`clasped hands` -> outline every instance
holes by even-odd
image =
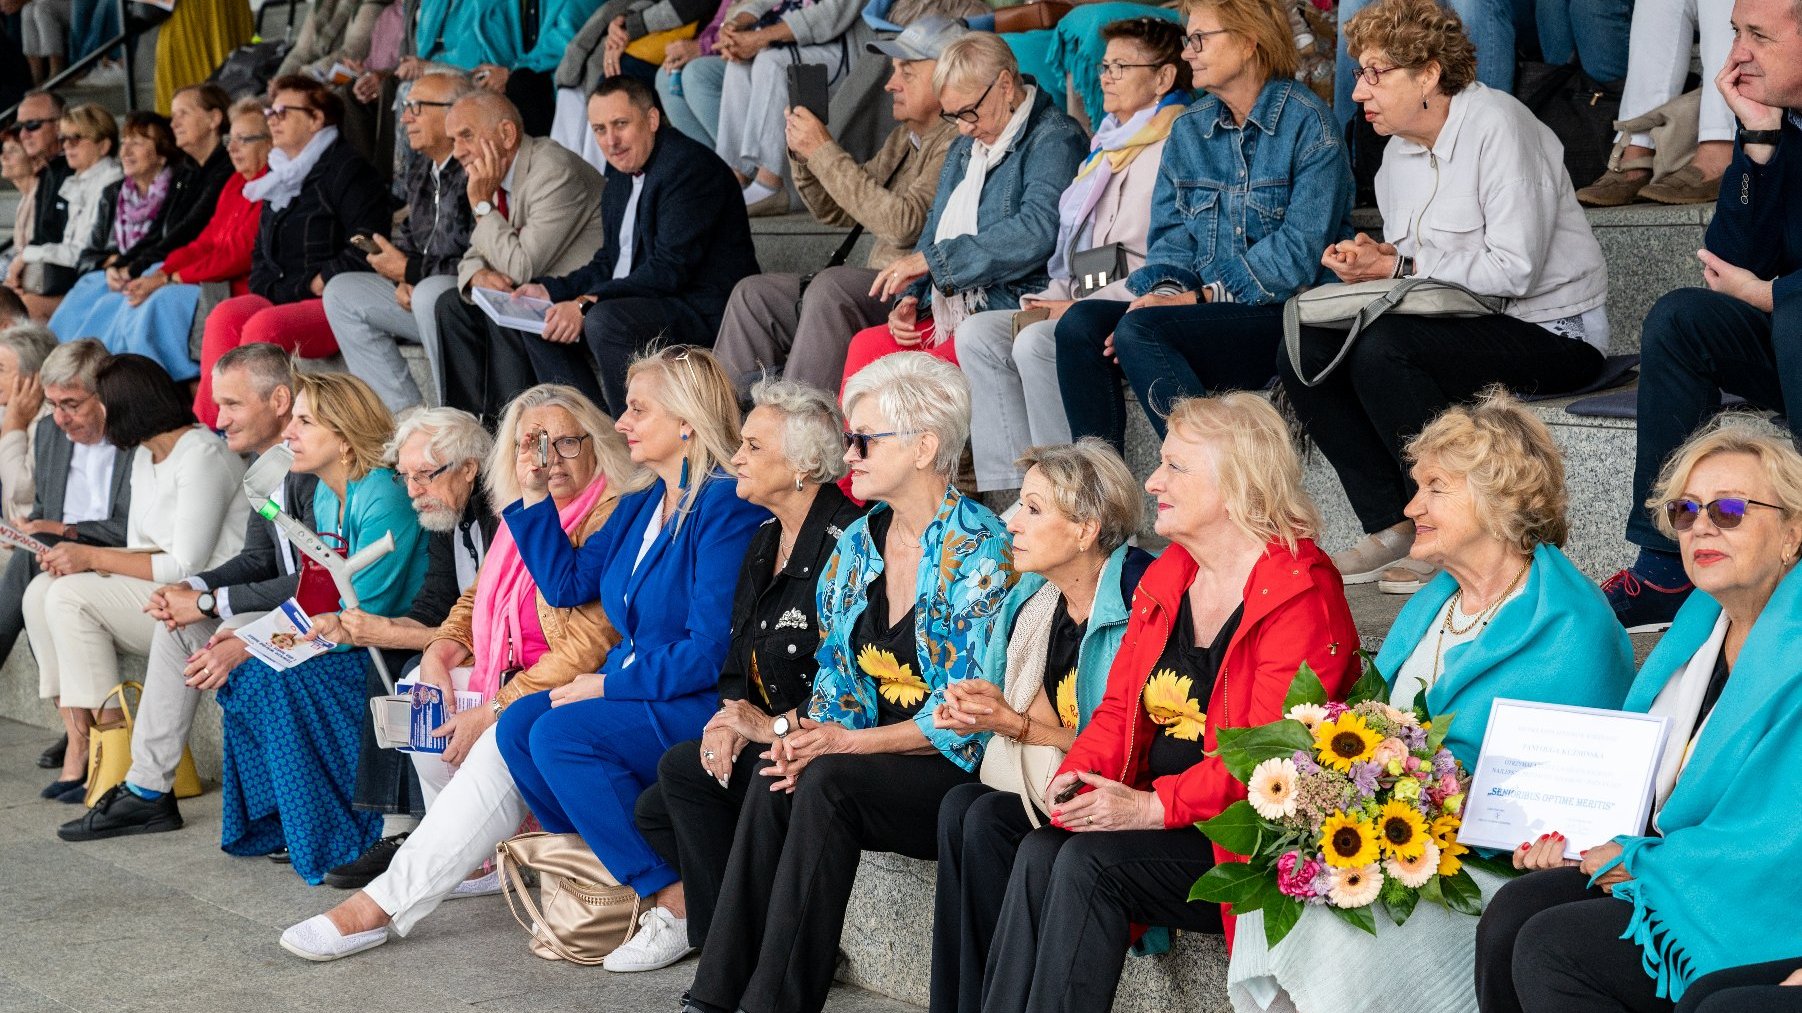
[[[1561,833],[1553,832],[1541,836],[1534,841],[1522,843],[1511,855],[1515,869],[1531,871],[1559,868],[1579,868],[1585,875],[1594,877],[1598,871],[1620,856],[1623,850],[1619,844],[1611,841],[1583,851],[1579,860],[1573,860],[1563,857],[1567,841]],[[1594,885],[1611,894],[1614,886],[1634,878],[1623,864],[1615,864],[1596,880]]]
[[[799,775],[813,759],[828,754],[856,752],[856,738],[850,730],[834,722],[818,722],[797,714],[797,728],[781,740],[773,742],[760,756],[772,762],[758,772],[772,779],[769,791],[793,792]]]

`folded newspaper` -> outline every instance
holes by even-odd
[[[40,553],[47,550],[48,546],[44,543],[10,524],[0,523],[0,543],[34,553]]]
[[[289,599],[261,618],[235,631],[251,655],[278,671],[283,671],[335,648],[336,644],[317,634],[309,616],[294,599]]]
[[[397,683],[395,695],[375,697],[370,701],[372,718],[377,745],[405,752],[436,754],[443,753],[448,744],[448,737],[431,735],[432,730],[442,726],[446,719],[441,688],[409,679]],[[482,706],[483,700],[479,693],[457,690],[456,694],[458,711]]]

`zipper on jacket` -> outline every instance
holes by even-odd
[[[1436,196],[1440,181],[1439,172],[1439,163],[1435,152],[1428,149],[1429,160],[1433,173],[1433,187],[1426,202],[1421,208],[1415,219],[1413,229],[1413,237],[1417,251],[1421,248],[1420,226],[1426,212]]]

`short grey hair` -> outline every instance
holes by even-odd
[[[277,387],[287,387],[291,392],[295,390],[295,368],[291,354],[279,346],[268,342],[250,342],[230,349],[216,360],[213,366],[213,375],[221,376],[234,369],[245,369],[259,398],[267,400]]]
[[[42,386],[75,387],[90,393],[96,392],[96,378],[99,367],[111,356],[105,345],[95,338],[83,338],[59,346],[46,356],[39,371],[39,381]]]
[[[879,412],[896,431],[916,434],[929,432],[938,437],[939,445],[933,470],[948,478],[956,472],[969,437],[971,414],[971,393],[968,381],[959,368],[926,352],[908,351],[886,355],[860,370],[846,383],[842,400],[847,417],[863,397],[873,397]]]
[[[483,464],[492,448],[492,438],[476,417],[462,410],[448,407],[438,407],[416,410],[401,421],[384,451],[384,461],[391,466],[397,461],[399,450],[416,435],[429,434],[425,456],[431,464],[456,466],[471,460]]]
[[[421,76],[414,83],[415,87],[419,83],[429,79],[441,79],[446,82],[449,90],[444,100],[454,105],[458,101],[476,92],[478,89],[466,74],[460,72],[447,70],[434,70]]]
[[[58,346],[57,336],[45,326],[23,322],[0,331],[0,346],[12,350],[18,359],[18,371],[24,375],[35,375],[40,372],[47,358]]]
[[[772,378],[759,381],[751,388],[753,406],[769,408],[783,416],[783,455],[793,469],[817,484],[836,482],[848,472],[843,453],[844,418],[833,398],[823,390],[798,381]]]
[[[1142,504],[1138,486],[1121,457],[1108,443],[1096,437],[1085,437],[1075,443],[1031,447],[1015,461],[1022,473],[1037,468],[1050,486],[1053,505],[1068,519],[1079,524],[1097,522],[1097,547],[1104,553],[1111,553],[1135,533],[1141,520]]]
[[[1004,76],[1011,78],[1017,91],[1024,88],[1017,58],[1004,40],[992,32],[970,32],[945,47],[937,61],[932,80],[934,92],[939,93],[949,86],[967,89],[995,81]]]

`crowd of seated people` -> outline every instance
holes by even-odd
[[[41,758],[65,842],[182,830],[175,775],[209,690],[223,726],[221,848],[349,893],[278,938],[298,958],[331,962],[406,936],[445,899],[501,893],[495,850],[528,823],[580,841],[637,901],[632,931],[601,966],[625,974],[696,960],[668,1005],[694,1013],[809,1013],[825,1008],[863,851],[937,860],[929,998],[934,1013],[1108,1008],[1128,961],[1166,952],[1176,932],[1225,935],[1233,1008],[1480,1011],[1779,1009],[1801,991],[1785,799],[1800,787],[1784,729],[1802,715],[1802,679],[1781,659],[1802,615],[1802,454],[1787,423],[1720,411],[1723,394],[1794,416],[1802,214],[1802,11],[1788,0],[1640,1],[1629,46],[1596,38],[1628,5],[1520,4],[1546,55],[1627,87],[1615,159],[1600,181],[1570,179],[1560,138],[1511,92],[1514,15],[1476,0],[1340,0],[1335,95],[1315,93],[1286,6],[1262,0],[1181,0],[1181,22],[1135,10],[1101,29],[1094,119],[1009,34],[946,4],[582,1],[545,4],[323,2],[267,94],[234,100],[213,84],[175,90],[167,117],[30,92],[0,144],[0,172],[22,192],[0,302],[0,518],[47,547],[11,551],[0,574],[0,657],[26,652],[63,735]],[[1270,944],[1265,916],[1189,899],[1191,883],[1234,856],[1196,828],[1248,796],[1221,756],[1221,731],[1278,720],[1301,665],[1338,701],[1361,676],[1360,638],[1378,638],[1387,705],[1460,716],[1443,741],[1472,768],[1497,698],[1669,718],[1648,824],[1567,861],[1560,831],[1469,866],[1487,904],[1480,918],[1433,904],[1376,934],[1317,917]],[[1597,585],[1565,552],[1585,523],[1566,488],[1568,463],[1531,399],[1585,390],[1607,371],[1610,270],[1582,204],[1716,202],[1692,286],[1659,297],[1643,324],[1626,569]],[[1347,333],[1284,318],[1301,292],[1407,278],[1466,289],[1491,310],[1448,317],[1397,309]],[[789,210],[792,191],[821,225],[858,231],[815,273],[761,272],[750,218]],[[280,446],[291,461],[273,506],[348,554],[392,544],[339,587],[241,487],[248,467]],[[436,687],[447,701],[442,755],[387,749],[369,715],[397,677]],[[333,648],[282,670],[251,650],[237,631],[294,599]],[[147,658],[123,781],[89,768],[95,729],[118,722],[123,654]],[[1335,546],[1303,481],[1303,437],[1332,469],[1363,538]],[[1385,140],[1373,185],[1381,228],[1354,227],[1353,112]],[[786,66],[825,64],[832,122],[788,102]],[[1699,127],[1670,130],[1694,29],[1703,39]],[[1411,596],[1388,628],[1358,628],[1350,607],[1358,584]],[[1137,486],[1124,458],[1134,411],[1158,437],[1156,469]],[[860,88],[883,126],[864,144],[838,115]],[[1629,633],[1667,631],[1636,674]]]

